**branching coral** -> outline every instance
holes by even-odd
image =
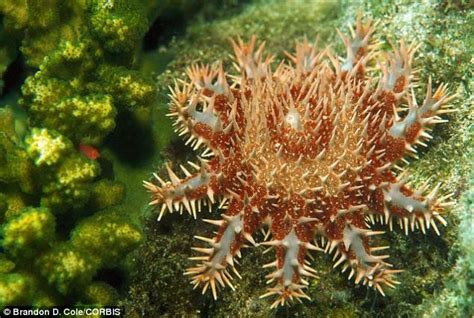
[[[394,275],[400,272],[385,260],[390,256],[376,253],[388,247],[371,245],[369,237],[383,233],[369,228],[378,221],[392,229],[394,223],[406,232],[419,229],[423,232],[432,227],[439,234],[437,223],[447,224],[442,215],[451,202],[447,202],[450,195],[438,198],[439,184],[430,192],[426,194],[427,184],[414,191],[408,186],[403,175],[395,173],[404,157],[416,153],[415,145],[423,145],[432,136],[427,132],[436,124],[444,121],[438,116],[450,111],[448,103],[454,97],[447,95],[446,86],[441,86],[433,92],[429,81],[425,100],[419,105],[413,93],[412,62],[416,47],[407,45],[402,41],[389,53],[379,52],[378,43],[372,39],[375,24],[358,21],[355,30],[351,30],[351,37],[340,34],[348,53],[342,64],[329,48],[321,51],[306,41],[297,44],[295,53],[287,54],[291,64],[281,62],[274,72],[271,67],[274,57],[264,55],[264,43],[257,46],[255,37],[248,44],[239,39],[233,43],[235,64],[239,73],[233,77],[225,73],[222,66],[193,66],[187,70],[190,81],[172,88],[171,117],[175,118],[176,129],[196,149],[204,146],[199,165],[189,163],[197,172],[192,173],[181,165],[184,177],[180,178],[168,165],[169,182],[155,174],[156,184],[145,180],[144,185],[152,194],[151,205],[161,206],[159,219],[167,212],[186,210],[195,216],[203,204],[210,205],[219,199],[221,208],[225,209],[221,220],[204,220],[220,228],[214,238],[196,237],[209,245],[193,249],[202,254],[192,258],[200,263],[187,271],[195,287],[202,286],[205,293],[209,288],[216,299],[218,286],[230,286],[233,290],[232,273],[240,277],[236,269],[234,257],[240,255],[240,248],[248,242],[256,246],[255,233],[266,224],[269,229],[262,244],[275,248],[276,260],[263,266],[276,268],[267,277],[272,286],[262,297],[277,296],[272,306],[283,305],[294,299],[309,298],[304,292],[310,278],[317,275],[306,256],[311,250],[334,253],[335,267],[341,266],[355,281],[374,288],[383,294],[386,286],[395,287]],[[383,57],[380,78],[368,71],[368,66]]]
[[[74,229],[69,242],[59,244],[39,258],[36,263],[43,276],[46,278],[49,283],[54,285],[60,293],[67,294],[73,290],[78,290],[78,286],[88,286],[92,281],[93,277],[99,268],[111,266],[108,264],[113,264],[119,262],[121,258],[138,244],[141,239],[141,234],[135,226],[131,225],[128,219],[121,217],[114,213],[110,213],[97,214],[85,220]]]
[[[103,42],[106,49],[114,53],[129,52],[136,49],[136,45],[144,35],[148,28],[148,20],[143,18],[147,16],[147,4],[144,5],[143,1],[121,1],[95,0],[91,2],[90,9],[91,13],[90,20],[90,24],[92,31],[99,41]]]
[[[40,2],[30,1],[15,1],[7,0],[0,3],[0,13],[4,15],[3,30],[12,42],[7,44],[6,47],[12,47],[16,50],[15,46],[19,45],[27,63],[32,66],[36,66],[40,65],[44,57],[46,56],[56,48],[58,42],[65,39],[71,39],[80,35],[81,31],[82,18],[85,8],[82,2],[78,1],[70,1],[66,3],[55,0],[49,0]],[[24,32],[27,28],[28,32]]]
[[[29,136],[27,136],[25,142],[27,145],[26,149],[32,159],[37,166],[41,166],[45,165],[50,166],[56,164],[66,152],[71,151],[72,147],[72,143],[57,132],[45,129],[33,128]]]
[[[94,183],[92,188],[90,196],[89,203],[94,209],[99,210],[112,206],[116,205],[120,203],[124,197],[125,193],[125,188],[124,184],[106,179],[103,179]]]
[[[2,270],[0,274],[0,306],[26,304],[44,306],[64,304],[74,294],[75,302],[84,303],[111,304],[116,298],[117,292],[106,283],[96,280],[95,276],[100,269],[117,266],[125,255],[133,249],[141,240],[141,232],[128,218],[120,215],[110,207],[120,202],[124,194],[123,185],[109,180],[94,181],[100,171],[98,163],[78,153],[70,140],[56,131],[43,128],[32,128],[22,144],[15,135],[11,111],[4,110],[0,112],[0,159],[6,160],[0,174],[0,244],[1,248],[0,259]],[[68,218],[78,223],[71,231],[69,241],[63,238],[64,213],[68,213]],[[79,213],[85,208],[104,209],[102,212],[81,220]],[[24,193],[26,185],[35,189],[28,194]]]
[[[65,159],[56,169],[45,175],[42,184],[43,196],[41,202],[43,206],[54,207],[59,210],[69,207],[81,207],[86,203],[89,197],[91,188],[91,184],[94,178],[99,174],[100,170],[97,162],[78,156],[72,156]]]
[[[126,218],[113,213],[99,213],[89,218],[77,225],[71,236],[71,243],[76,247],[87,252],[91,255],[99,259],[104,265],[116,263],[120,260],[123,254],[127,252],[141,240],[141,234],[133,224]],[[101,225],[98,229],[97,224]]]
[[[37,166],[41,168],[41,176],[39,181],[43,194],[41,201],[42,205],[53,208],[58,211],[63,211],[73,207],[77,208],[83,206],[88,200],[91,189],[91,184],[95,177],[99,175],[100,169],[98,163],[82,156],[78,156],[72,147],[72,143],[59,133],[55,131],[44,129],[33,128],[30,134],[26,136],[25,141],[27,153]]]
[[[135,111],[148,117],[150,107],[155,101],[155,84],[137,69],[142,39],[162,4],[155,1],[56,1],[7,1],[0,2],[0,77],[10,65],[13,74],[20,73],[16,83],[9,82],[8,91],[13,107],[23,108],[25,132],[19,135],[14,127],[15,121],[11,112],[0,109],[0,259],[2,263],[0,277],[0,307],[17,304],[42,305],[81,304],[109,304],[117,300],[117,291],[102,280],[101,270],[111,268],[115,270],[124,264],[124,257],[140,243],[142,235],[137,225],[126,215],[135,211],[111,207],[121,202],[125,194],[124,184],[113,180],[113,170],[102,172],[101,164],[107,166],[109,158],[98,159],[104,139],[116,128],[116,117],[134,119]],[[90,156],[89,150],[98,154]]]
[[[22,103],[28,110],[35,124],[54,129],[75,141],[79,141],[88,144],[96,144],[115,127],[114,119],[116,112],[110,96],[95,92],[89,92],[86,87],[87,80],[85,78],[95,65],[95,59],[101,56],[101,51],[91,40],[81,42],[64,42],[57,51],[45,60],[40,69],[35,75],[28,78],[23,86],[23,98]]]
[[[116,295],[116,291],[106,283],[93,280],[99,269],[112,267],[117,263],[141,241],[141,232],[126,218],[120,217],[114,212],[108,211],[86,219],[76,227],[70,241],[61,241],[56,239],[54,217],[48,210],[41,208],[25,208],[20,215],[4,224],[1,229],[2,243],[6,257],[1,260],[12,265],[0,274],[0,306],[11,304],[38,304],[55,305],[63,303],[65,298],[70,295],[80,295],[77,300],[84,303],[111,304]],[[10,292],[14,289],[15,293]]]
[[[4,109],[0,109],[0,183],[16,183],[20,186],[21,190],[27,193],[31,193],[35,189],[33,165],[28,159],[28,155],[21,147],[14,131],[14,121],[12,113],[9,111]]]
[[[16,257],[25,258],[30,258],[43,249],[48,247],[54,241],[55,219],[49,210],[42,208],[26,208],[17,217],[10,220],[3,226],[2,230],[4,239],[2,243],[3,247],[7,253]]]
[[[155,87],[151,81],[132,69],[137,60],[136,50],[151,21],[147,18],[145,12],[156,5],[153,0],[146,4],[140,1],[92,1],[85,3],[81,1],[71,1],[65,4],[55,0],[49,0],[48,4],[40,5],[34,2],[15,3],[7,1],[0,6],[0,13],[5,15],[1,32],[17,39],[14,45],[5,44],[4,48],[0,47],[0,59],[4,55],[5,65],[11,61],[19,44],[28,65],[39,67],[39,71],[28,77],[22,88],[23,94],[21,101],[22,106],[28,110],[34,125],[56,130],[75,142],[98,145],[114,128],[117,111],[139,107],[148,107],[155,99]]]

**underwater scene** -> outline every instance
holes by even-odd
[[[474,4],[466,0],[379,1],[355,0],[0,0],[0,317],[462,317],[474,317],[474,67]]]

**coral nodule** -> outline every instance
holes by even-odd
[[[203,204],[211,205],[218,198],[224,211],[221,220],[203,220],[220,228],[214,238],[195,236],[209,245],[192,249],[203,254],[192,258],[200,263],[187,271],[194,285],[203,287],[203,293],[209,288],[216,299],[218,285],[233,288],[231,272],[240,277],[236,269],[234,257],[240,255],[240,248],[248,242],[254,245],[266,245],[276,248],[276,260],[262,267],[276,269],[266,276],[272,285],[262,297],[277,295],[272,307],[283,305],[294,299],[309,298],[304,292],[310,278],[317,274],[306,257],[310,251],[334,253],[335,267],[340,266],[358,283],[371,286],[384,295],[384,286],[394,287],[398,283],[393,276],[400,271],[386,261],[389,256],[377,254],[387,246],[371,246],[370,237],[384,232],[371,230],[376,221],[391,228],[397,222],[407,235],[409,230],[433,228],[439,235],[437,222],[446,225],[443,215],[450,195],[438,198],[439,184],[428,194],[426,184],[416,190],[409,188],[403,175],[394,172],[403,157],[416,154],[416,146],[431,138],[428,132],[436,123],[445,122],[438,115],[452,111],[447,103],[455,97],[447,95],[446,85],[442,85],[432,92],[430,80],[423,104],[418,104],[414,95],[412,64],[415,46],[407,46],[402,40],[389,54],[380,51],[380,42],[372,39],[375,27],[373,22],[363,23],[359,17],[350,37],[339,33],[348,52],[342,63],[328,48],[320,51],[306,40],[296,44],[296,53],[287,53],[290,63],[283,61],[272,71],[273,56],[264,56],[264,42],[257,47],[255,36],[246,44],[240,39],[232,42],[238,74],[233,76],[225,73],[222,66],[193,66],[188,69],[189,82],[178,83],[171,90],[171,116],[180,135],[187,135],[194,149],[205,148],[199,157],[200,165],[189,163],[196,170],[193,174],[181,165],[185,177],[180,178],[167,166],[170,181],[165,181],[154,173],[155,182],[144,181],[144,185],[151,193],[153,206],[162,205],[159,220],[166,211],[186,210],[195,216]],[[258,244],[254,241],[255,232],[265,226],[269,228],[263,241]],[[370,65],[380,65],[381,76],[374,67]]]

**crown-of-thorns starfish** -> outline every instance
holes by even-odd
[[[256,47],[255,36],[246,44],[240,39],[232,42],[238,75],[231,76],[225,73],[222,66],[191,66],[187,72],[190,80],[171,88],[171,116],[180,135],[186,135],[194,149],[204,148],[199,158],[200,164],[188,163],[197,171],[192,173],[181,165],[184,176],[180,179],[167,164],[170,181],[165,181],[155,174],[156,182],[143,182],[152,195],[151,205],[161,206],[160,219],[166,211],[186,210],[195,216],[203,204],[211,205],[217,197],[224,212],[221,220],[203,220],[220,228],[215,238],[195,237],[209,246],[192,248],[203,255],[191,257],[200,263],[186,272],[195,286],[203,286],[203,294],[209,287],[216,299],[218,286],[233,288],[233,273],[239,277],[234,258],[246,242],[257,245],[254,238],[256,231],[266,226],[268,230],[261,244],[275,248],[276,260],[262,267],[276,269],[266,276],[272,285],[262,297],[277,295],[272,307],[284,304],[293,299],[310,298],[304,291],[310,278],[317,274],[305,256],[311,251],[334,253],[335,267],[339,266],[358,282],[373,287],[384,295],[383,286],[395,287],[394,274],[400,272],[385,261],[390,256],[374,254],[389,247],[370,245],[370,237],[384,232],[370,230],[370,226],[376,222],[387,224],[391,230],[395,221],[406,232],[419,228],[423,233],[431,227],[439,234],[436,222],[447,225],[441,214],[452,203],[446,201],[449,196],[437,198],[439,184],[426,195],[426,184],[416,191],[407,185],[402,174],[397,176],[394,171],[407,154],[416,156],[416,144],[426,146],[424,141],[432,138],[428,132],[434,124],[444,122],[438,115],[452,111],[447,104],[453,97],[447,95],[445,85],[440,86],[433,94],[429,80],[425,100],[418,105],[413,92],[412,60],[416,47],[405,45],[403,41],[389,53],[381,53],[371,37],[376,25],[370,22],[363,24],[359,18],[349,37],[339,33],[347,49],[347,57],[340,62],[328,48],[320,51],[306,40],[296,44],[296,53],[287,53],[290,63],[283,61],[272,71],[273,56],[264,56],[264,43]],[[375,67],[367,73],[368,65],[378,65],[382,73],[378,75]]]

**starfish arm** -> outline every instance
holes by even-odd
[[[412,63],[414,54],[417,46],[411,45],[407,47],[404,41],[401,40],[398,47],[392,43],[393,52],[386,54],[386,64],[381,65],[383,75],[380,81],[379,89],[380,89],[386,94],[393,94],[396,100],[395,107],[404,95],[405,97],[413,77],[412,70]]]
[[[428,82],[426,97],[422,104],[418,106],[413,92],[407,93],[408,108],[406,114],[403,118],[399,117],[395,105],[394,95],[390,93],[388,94],[383,93],[385,99],[383,103],[377,102],[369,107],[369,129],[368,129],[370,140],[373,141],[374,150],[372,160],[379,167],[389,168],[394,163],[402,159],[406,154],[417,155],[416,145],[428,146],[424,143],[433,137],[428,133],[436,123],[447,122],[439,117],[439,115],[454,111],[448,103],[457,96],[456,95],[448,96],[445,85],[441,85],[432,95],[431,85],[431,81]],[[392,110],[387,109],[389,106]],[[392,98],[388,98],[391,94]]]
[[[353,75],[363,76],[365,72],[365,67],[368,61],[376,55],[376,49],[378,45],[373,43],[371,37],[375,30],[376,24],[369,20],[367,23],[363,24],[362,21],[361,16],[359,15],[356,22],[356,27],[355,31],[351,26],[351,35],[350,37],[337,30],[346,48],[346,57],[342,65],[339,66],[339,62],[332,58],[331,59],[335,67],[338,74],[343,74],[347,73],[352,76]]]
[[[176,83],[174,88],[170,88],[171,92],[170,96],[171,100],[169,117],[175,117],[174,127],[176,126],[175,131],[181,135],[187,135],[188,137],[186,144],[191,144],[196,150],[204,143],[211,149],[215,149],[217,140],[229,130],[228,126],[229,118],[228,112],[235,108],[236,101],[229,88],[225,85],[220,83],[226,83],[225,78],[218,80],[216,84],[212,84],[213,75],[208,75],[212,78],[210,79],[203,75],[204,79],[200,79],[199,75],[195,75],[200,72],[205,73],[210,71],[206,67],[202,70],[196,67],[188,70],[189,75],[192,81],[191,84],[186,83],[181,85]],[[224,75],[218,75],[219,78],[224,77]]]
[[[271,307],[273,308],[277,307],[295,299],[299,301],[302,298],[311,299],[303,290],[310,284],[303,277],[311,277],[316,278],[316,271],[309,266],[309,262],[304,259],[308,250],[313,250],[324,251],[317,246],[310,243],[314,235],[306,235],[307,229],[301,229],[305,225],[298,225],[290,228],[288,233],[281,239],[275,239],[261,243],[264,245],[269,245],[274,247],[276,251],[277,259],[263,266],[264,268],[271,267],[276,267],[275,271],[267,275],[267,284],[274,283],[261,298],[277,295],[277,299],[273,303]]]
[[[273,239],[260,244],[267,245],[274,248],[276,253],[276,260],[262,266],[265,268],[274,266],[275,270],[266,276],[267,280],[267,284],[273,284],[261,298],[272,296],[277,296],[276,300],[272,303],[272,308],[285,304],[294,300],[301,301],[302,298],[311,299],[303,292],[309,284],[305,278],[317,277],[314,269],[309,266],[309,261],[306,260],[307,252],[311,250],[318,251],[324,251],[319,247],[311,243],[314,239],[315,224],[319,222],[312,211],[311,207],[301,198],[293,197],[291,202],[284,202],[278,201],[273,206],[273,210],[269,214],[271,222],[270,229]]]
[[[241,74],[243,81],[247,79],[260,79],[265,77],[271,73],[270,66],[274,59],[272,55],[263,56],[263,53],[265,45],[265,41],[261,43],[256,50],[256,36],[252,36],[249,42],[245,43],[240,37],[235,40],[231,40],[231,42],[234,52],[235,67]],[[245,82],[240,82],[237,84],[242,84]]]
[[[203,91],[204,96],[210,96],[214,95],[218,96],[223,95],[221,96],[231,97],[231,91],[227,81],[226,75],[223,69],[222,62],[216,65],[218,66],[200,65],[194,65],[187,69],[187,74],[195,88],[200,91]]]
[[[423,142],[432,138],[428,132],[434,124],[438,123],[447,122],[443,120],[438,115],[452,111],[448,102],[456,97],[447,95],[445,85],[439,86],[433,96],[431,88],[431,79],[427,86],[426,98],[421,106],[418,105],[413,92],[408,97],[408,112],[404,118],[400,118],[396,115],[391,126],[387,127],[387,147],[391,143],[403,146],[397,157],[389,159],[400,159],[406,151],[410,151],[413,155],[418,151],[413,147],[417,145],[428,146]]]
[[[446,222],[442,216],[446,207],[453,205],[453,203],[446,201],[451,195],[449,195],[439,198],[437,196],[440,187],[439,183],[428,195],[423,195],[428,186],[426,184],[416,191],[411,190],[403,181],[391,182],[388,186],[382,188],[383,202],[383,213],[385,217],[385,222],[392,226],[394,219],[397,219],[401,228],[408,234],[409,227],[413,232],[417,227],[424,233],[432,227],[438,235],[440,235],[436,222],[438,222],[446,226]]]
[[[326,52],[327,51],[318,51],[317,47],[319,40],[318,36],[312,44],[309,43],[306,36],[302,42],[296,41],[295,51],[294,55],[287,52],[284,53],[294,65],[295,72],[296,78],[300,80],[309,77],[314,80],[315,74],[313,73],[321,70],[316,66],[321,65],[321,61]],[[275,75],[281,79],[284,79],[284,75],[289,73],[288,67],[285,67],[284,64],[280,64],[279,68],[275,71]]]
[[[330,253],[334,252],[333,260],[335,261],[334,268],[338,267],[339,265],[343,264],[342,273],[350,269],[349,279],[355,276],[355,283],[361,283],[374,288],[384,296],[383,286],[393,287],[399,283],[392,278],[394,274],[401,272],[401,270],[390,269],[392,265],[384,261],[390,255],[375,255],[372,253],[389,247],[369,247],[369,236],[378,235],[383,233],[364,228],[360,228],[349,223],[347,223],[343,231],[342,239],[338,239],[329,241],[325,251]]]
[[[170,181],[165,181],[156,174],[153,175],[159,185],[149,181],[144,181],[144,187],[151,193],[152,197],[150,205],[155,206],[162,204],[158,219],[159,221],[167,210],[171,213],[175,210],[180,210],[184,207],[188,213],[191,213],[196,219],[196,212],[200,210],[203,202],[210,207],[214,200],[214,195],[219,192],[219,178],[203,160],[201,160],[201,167],[189,162],[198,172],[191,174],[183,165],[181,168],[186,176],[185,178],[181,179],[172,171],[168,164],[166,166]]]
[[[381,139],[383,144],[389,145],[392,141],[391,136],[389,136],[387,131],[397,119],[397,112],[403,97],[406,97],[412,78],[412,60],[416,49],[413,45],[408,47],[401,40],[399,48],[392,44],[393,50],[392,54],[386,54],[386,64],[381,64],[382,76],[373,92],[370,92],[364,101],[367,103],[367,110],[369,114],[369,123],[371,127],[373,135],[378,135],[376,139]]]
[[[231,282],[233,279],[231,272],[240,278],[240,276],[235,266],[235,256],[240,256],[240,249],[246,241],[256,244],[251,235],[260,227],[260,219],[258,214],[254,213],[245,205],[240,201],[234,199],[230,201],[226,214],[222,214],[223,220],[203,220],[219,227],[218,235],[212,239],[198,236],[195,237],[206,242],[211,246],[205,248],[195,247],[192,249],[205,255],[190,258],[200,262],[197,266],[189,268],[185,274],[190,275],[195,289],[199,286],[203,287],[203,295],[207,290],[210,285],[214,299],[217,299],[217,283],[222,287],[228,286],[233,289],[235,289]]]

